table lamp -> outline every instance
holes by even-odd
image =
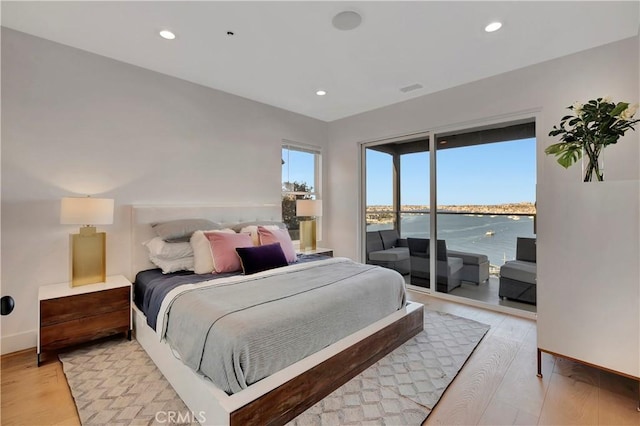
[[[61,207],[60,224],[66,224],[83,225],[77,234],[70,234],[71,283],[72,287],[88,284],[103,282],[106,280],[106,232],[96,232],[96,225],[108,225],[113,223],[114,200],[110,199],[86,197],[82,198],[69,198],[62,198]]]
[[[316,222],[315,218],[322,216],[322,200],[301,199],[303,200],[296,200],[296,216],[310,218],[307,220],[300,220],[300,251],[316,250]]]

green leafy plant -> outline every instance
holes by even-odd
[[[287,224],[289,231],[292,235],[292,239],[294,236],[294,230],[297,234],[300,219],[296,215],[296,200],[301,199],[308,199],[311,197],[305,193],[311,193],[314,188],[305,182],[283,182],[283,192],[289,192],[282,195],[282,214],[283,222]]]
[[[566,169],[586,155],[589,160],[585,170],[584,178],[585,182],[595,179],[603,182],[603,171],[598,163],[598,158],[606,146],[617,143],[618,139],[629,129],[633,130],[639,119],[633,119],[638,107],[625,102],[615,103],[606,97],[590,100],[584,104],[576,103],[568,107],[574,114],[564,116],[558,126],[554,126],[549,136],[560,136],[561,142],[551,145],[544,150],[547,155],[555,155],[559,164]]]

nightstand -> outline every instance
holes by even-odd
[[[106,282],[73,287],[68,283],[40,286],[39,291],[38,317],[39,321],[37,355],[37,365],[40,366],[40,354],[45,351],[52,351],[118,333],[125,333],[131,340],[131,316],[132,284],[123,275],[107,277]]]
[[[329,257],[333,257],[333,249],[325,248],[321,248],[319,247],[314,250],[310,250],[300,251],[296,254],[310,255],[315,254],[327,256]]]

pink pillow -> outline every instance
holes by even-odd
[[[213,273],[215,269],[214,267],[211,244],[206,235],[208,233],[214,233],[219,232],[236,234],[232,229],[223,229],[221,230],[203,231],[201,230],[195,231],[191,237],[190,242],[193,251],[194,259],[194,272],[197,274],[208,274]]]
[[[244,234],[213,232],[205,234],[210,243],[213,260],[214,271],[217,273],[230,272],[234,272],[242,269],[240,259],[235,250],[237,247],[253,247],[252,237],[248,234]]]
[[[263,245],[275,243],[279,243],[284,253],[288,263],[296,262],[297,258],[293,244],[287,229],[269,229],[262,226],[258,226],[258,232],[260,240],[260,244]]]

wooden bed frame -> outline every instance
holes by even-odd
[[[423,305],[409,301],[405,307],[357,332],[290,366],[232,395],[228,395],[203,376],[195,372],[181,362],[166,343],[160,341],[156,332],[147,325],[145,315],[134,306],[133,320],[135,337],[186,404],[194,418],[204,424],[227,425],[264,424],[285,424],[423,330]],[[132,206],[132,279],[138,271],[152,267],[141,243],[153,237],[150,223],[168,220],[186,218],[205,218],[219,222],[232,223],[261,220],[280,220],[280,205],[247,205],[243,206],[194,206],[190,207],[158,206]]]

